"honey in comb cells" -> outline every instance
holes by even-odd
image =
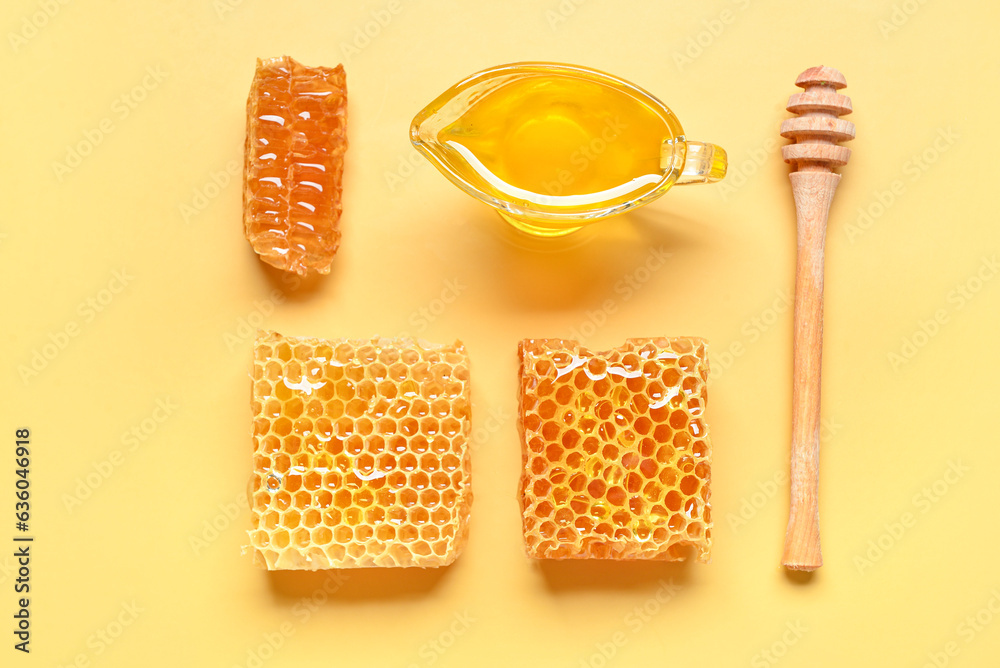
[[[687,548],[693,547],[700,562],[709,561],[712,529],[710,499],[711,444],[703,415],[706,406],[708,367],[705,342],[699,338],[629,339],[624,346],[605,352],[593,352],[571,340],[527,339],[520,344],[521,367],[519,420],[522,436],[524,470],[520,482],[524,537],[528,556],[544,558],[658,559],[672,561],[685,559]]]
[[[344,68],[308,67],[288,57],[259,60],[248,100],[244,176],[244,233],[261,259],[277,268],[302,275],[328,272],[339,245],[343,166],[347,146],[346,125],[347,94]]]
[[[255,344],[253,371],[253,470],[249,487],[253,527],[249,534],[255,561],[270,570],[344,568],[383,566],[443,566],[454,561],[466,542],[472,497],[468,443],[470,412],[468,359],[462,343],[439,347],[406,339],[332,340],[288,337],[272,332],[259,332]]]

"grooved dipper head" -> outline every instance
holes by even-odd
[[[795,142],[782,148],[783,160],[793,165],[794,171],[824,171],[828,172],[847,163],[851,153],[850,149],[838,145],[839,142],[848,141],[855,137],[855,124],[838,117],[852,112],[851,98],[836,92],[846,86],[846,80],[840,72],[832,68],[820,66],[807,69],[798,76],[795,85],[803,88],[803,92],[791,95],[786,109],[798,115],[783,121],[781,128],[781,135]]]

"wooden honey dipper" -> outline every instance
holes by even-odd
[[[818,485],[820,433],[820,396],[823,318],[824,246],[829,209],[841,176],[832,170],[847,164],[851,150],[836,143],[855,138],[855,125],[838,117],[852,112],[851,99],[836,92],[846,86],[846,79],[835,69],[822,66],[806,69],[794,83],[805,90],[790,97],[786,110],[799,115],[781,123],[781,136],[796,141],[782,148],[783,159],[794,167],[790,175],[797,217],[797,256],[794,311],[793,406],[791,461],[791,501],[782,562],[787,569],[812,572],[822,565],[819,528]]]

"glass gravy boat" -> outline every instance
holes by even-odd
[[[496,66],[473,75],[444,92],[416,115],[409,130],[413,145],[459,188],[493,207],[516,228],[537,236],[559,236],[653,201],[676,184],[711,183],[724,178],[727,166],[726,152],[716,145],[687,140],[678,119],[662,102],[643,89],[611,75],[583,67],[553,63],[529,62]]]

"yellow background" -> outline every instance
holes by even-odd
[[[0,220],[3,338],[0,515],[2,665],[191,666],[264,666],[763,666],[923,665],[934,656],[956,667],[993,666],[1000,651],[1000,621],[979,625],[1000,612],[996,411],[1000,290],[990,267],[1000,243],[996,214],[997,7],[992,3],[894,2],[608,2],[573,0],[486,2],[78,2],[4,1],[0,117],[4,217]],[[266,575],[239,552],[250,520],[244,507],[228,519],[250,473],[248,320],[293,335],[362,337],[408,331],[433,341],[465,340],[472,359],[475,443],[472,537],[461,559],[445,571],[355,572],[341,581],[314,574]],[[524,336],[567,336],[584,328],[593,347],[610,348],[629,336],[700,335],[710,339],[715,367],[707,416],[715,446],[713,564],[531,563],[523,554],[515,490],[521,458],[515,422],[516,342]],[[676,189],[647,208],[558,242],[540,245],[508,233],[491,210],[460,192],[411,150],[406,131],[415,111],[464,76],[488,66],[519,60],[554,60],[600,68],[650,89],[675,111],[690,136],[725,146],[732,162],[728,184]],[[809,583],[787,578],[778,566],[787,509],[785,483],[790,426],[791,315],[783,305],[793,281],[795,218],[777,131],[797,73],[818,63],[846,74],[858,136],[833,207],[827,247],[822,513],[825,565]],[[351,100],[342,246],[330,276],[295,288],[264,269],[242,237],[239,171],[218,189],[227,165],[241,167],[246,98],[256,57],[283,54],[313,65],[346,62]],[[26,657],[12,650],[13,431],[22,425],[33,431],[33,653]],[[67,174],[55,166],[103,124],[100,142]],[[629,276],[648,278],[627,300],[614,286]],[[660,248],[671,257],[650,274],[636,271]],[[462,286],[451,304],[438,302],[448,280]],[[21,374],[44,351],[38,375]]]

